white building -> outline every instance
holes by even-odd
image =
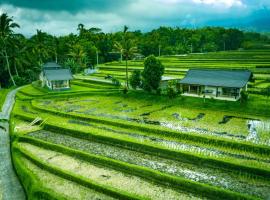
[[[40,75],[40,80],[42,83],[42,87],[47,86],[49,89],[54,90],[58,90],[69,89],[70,87],[70,80],[74,79],[73,78],[70,69],[66,69],[61,67],[61,66],[56,63],[51,62],[47,62],[49,63],[44,64]]]

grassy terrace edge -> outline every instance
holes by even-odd
[[[19,174],[21,180],[25,180],[21,182],[26,192],[27,196],[28,199],[39,200],[39,199],[50,200],[66,200],[66,198],[64,197],[59,196],[59,194],[56,194],[53,190],[47,189],[43,187],[41,181],[38,181],[38,180],[35,175],[29,172],[23,164],[19,157],[22,156],[20,152],[13,148],[12,149],[12,158],[17,174]]]
[[[156,171],[148,168],[125,163],[120,161],[116,161],[116,160],[94,155],[77,150],[72,149],[67,147],[46,142],[41,140],[28,137],[21,137],[17,140],[20,142],[25,142],[36,145],[46,149],[55,151],[89,162],[112,168],[116,170],[120,171],[141,177],[165,186],[169,186],[179,190],[180,187],[183,191],[187,191],[196,194],[200,194],[207,197],[211,198],[226,199],[257,199],[254,197],[250,196],[226,190],[211,186],[210,186],[185,179],[184,178],[176,177],[162,173]],[[30,157],[42,165],[44,164],[39,160],[28,152],[24,150],[20,150],[24,155],[27,154],[27,157]],[[83,180],[80,184],[85,184]]]
[[[95,131],[90,132],[74,130],[57,126],[53,124],[47,122],[43,125],[43,129],[56,132],[72,136],[77,138],[89,140],[93,140],[101,143],[120,146],[124,148],[134,150],[140,152],[156,155],[174,160],[182,161],[184,160],[191,163],[197,163],[204,164],[208,166],[217,167],[223,168],[223,169],[239,173],[239,172],[257,176],[263,178],[270,178],[270,171],[266,169],[251,166],[247,166],[215,158],[209,158],[205,156],[189,153],[179,151],[171,150],[153,145],[146,144],[142,144],[132,140],[121,139],[99,135],[99,133]],[[30,121],[34,120],[34,118],[27,116],[19,114],[14,114],[14,117],[20,118],[24,120]]]
[[[146,198],[139,198],[134,195],[132,195],[122,191],[118,191],[117,189],[106,186],[106,187],[91,181],[90,180],[78,175],[68,172],[65,170],[60,169],[59,167],[51,166],[34,155],[32,154],[28,151],[20,149],[17,145],[15,141],[12,147],[12,151],[17,152],[18,152],[24,157],[40,168],[47,171],[48,172],[60,177],[71,181],[91,189],[93,189],[98,192],[100,192],[119,199],[128,200],[143,200]]]

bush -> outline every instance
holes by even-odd
[[[141,87],[141,74],[140,70],[134,70],[130,78],[130,83],[133,89],[137,89],[137,87]]]
[[[121,86],[121,84],[119,80],[117,78],[113,77],[112,76],[112,81],[113,85],[117,86],[117,87]]]
[[[243,103],[247,101],[248,99],[248,93],[246,91],[242,90],[240,94],[241,94],[241,102]]]
[[[24,77],[17,76],[15,76],[13,77],[15,82],[17,86],[21,86],[29,83],[28,82]]]
[[[163,74],[164,74],[164,67],[161,62],[161,61],[156,58],[156,57],[152,55],[148,57],[147,57],[144,62],[144,69],[142,73],[143,80],[143,88],[147,91],[151,92],[152,90],[156,90],[155,91],[159,88],[161,79]]]
[[[268,88],[265,88],[264,94],[268,99],[270,96],[270,87],[266,87]]]
[[[127,86],[124,86],[123,91],[124,94],[127,94],[128,93],[128,89]]]
[[[169,83],[168,84],[166,89],[167,91],[167,96],[171,99],[176,97],[178,92],[176,86],[177,88],[177,81],[175,80],[171,80],[167,82]]]

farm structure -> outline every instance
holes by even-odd
[[[40,80],[42,83],[42,87],[46,86],[50,89],[53,90],[57,90],[70,89],[70,80],[74,79],[73,78],[70,69],[66,69],[56,63],[50,62],[47,63],[42,66],[42,71],[40,75]]]
[[[252,76],[251,72],[247,70],[220,70],[198,69],[192,69],[187,72],[186,76],[180,81],[183,91],[183,95],[190,96],[210,98],[218,99],[223,100],[238,101],[241,97],[241,90],[247,91],[247,83],[251,80]]]

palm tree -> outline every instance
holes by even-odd
[[[85,26],[84,25],[80,23],[80,25],[79,23],[77,29],[79,32],[79,36],[83,36],[83,35],[86,31]]]
[[[19,26],[17,23],[13,22],[13,19],[9,17],[8,16],[6,13],[3,13],[0,17],[0,41],[1,47],[0,51],[1,55],[5,58],[6,66],[11,80],[14,86],[16,86],[16,84],[11,73],[10,65],[9,60],[9,56],[7,51],[9,46],[12,39],[13,31],[14,28],[19,28]]]
[[[28,57],[28,48],[26,44],[23,40],[23,36],[19,36],[15,38],[12,44],[13,44],[13,50],[10,55],[10,60],[14,67],[15,72],[18,77],[19,75],[19,71],[23,71],[23,66],[27,65],[31,65],[30,64]]]
[[[134,43],[134,40],[131,39],[128,33],[128,27],[126,26],[124,26],[123,36],[122,37],[122,41],[120,42],[115,42],[115,44],[114,46],[117,51],[120,52],[121,56],[124,56],[126,65],[126,86],[127,90],[129,88],[128,71],[128,60],[136,51],[137,53],[137,48]]]
[[[87,55],[84,49],[81,45],[77,44],[75,44],[71,49],[68,55],[73,59],[75,60],[75,61],[79,66],[80,67],[85,67],[85,62],[87,59]],[[77,72],[78,72],[78,69],[74,70]]]
[[[58,38],[55,36],[52,38],[52,49],[51,47],[52,53],[53,53],[55,58],[55,62],[58,63],[58,60],[59,50],[60,52],[59,47],[60,43]]]
[[[38,63],[40,67],[43,64],[44,60],[48,58],[49,56],[49,52],[48,45],[46,43],[47,38],[47,34],[46,33],[41,31],[42,30],[37,30],[37,34],[32,37],[34,44],[33,49],[33,53],[37,55],[38,59]]]

